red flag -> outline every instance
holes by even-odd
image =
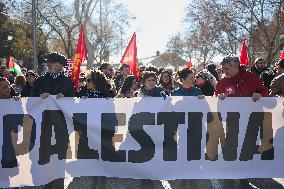
[[[247,65],[249,65],[249,61],[248,57],[246,44],[246,40],[244,39],[242,43],[242,47],[240,55],[240,64]]]
[[[14,59],[11,55],[9,58],[8,66],[8,70],[14,69],[15,65]]]
[[[187,68],[192,68],[193,66],[191,58],[190,59],[187,65]]]
[[[280,60],[284,59],[284,49],[280,57]]]
[[[133,75],[139,80],[140,80],[139,74],[138,61],[137,54],[136,37],[136,33],[134,33],[132,37],[124,54],[121,61],[121,64],[128,64],[130,66],[130,70],[131,70]]]
[[[74,82],[76,88],[78,91],[78,87],[80,72],[80,68],[83,61],[87,60],[87,55],[85,41],[84,29],[83,26],[81,26],[80,31],[78,42],[76,50],[76,52],[73,65],[72,75],[72,79]]]

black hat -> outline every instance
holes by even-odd
[[[47,62],[58,62],[64,66],[67,66],[67,60],[65,56],[59,53],[55,52],[51,53],[50,53],[47,58]]]

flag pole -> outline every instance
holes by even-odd
[[[36,31],[36,24],[37,26],[36,21],[36,0],[32,0],[32,29],[33,51],[33,62],[35,71],[37,71],[38,67],[37,56],[37,48]]]

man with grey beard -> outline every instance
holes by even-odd
[[[46,98],[50,95],[56,95],[58,99],[59,98],[66,97],[74,97],[75,95],[75,90],[74,85],[71,79],[64,75],[64,67],[67,63],[67,60],[64,55],[54,52],[55,53],[51,53],[48,55],[47,62],[48,70],[46,74],[40,77],[36,80],[32,89],[32,97],[39,97]]]

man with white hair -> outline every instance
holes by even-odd
[[[220,80],[217,85],[216,88],[215,94],[222,100],[223,100],[227,97],[252,97],[252,100],[255,101],[259,100],[261,97],[265,97],[268,96],[268,90],[263,84],[260,78],[255,74],[247,71],[241,67],[240,66],[240,62],[238,57],[232,55],[228,55],[230,56],[225,57],[221,63],[222,69],[224,73],[225,77]]]
[[[221,63],[222,69],[224,73],[225,77],[220,80],[217,84],[215,94],[220,98],[218,99],[223,100],[227,97],[251,97],[254,102],[258,101],[262,97],[268,97],[268,90],[263,84],[259,76],[253,73],[246,71],[244,68],[240,67],[240,62],[238,57],[233,55],[228,55],[230,56],[225,57]],[[242,189],[246,189],[250,188],[249,181],[248,179],[241,179],[240,184]],[[226,182],[230,182],[228,179]]]

